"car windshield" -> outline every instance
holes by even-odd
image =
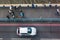
[[[29,26],[28,28],[28,33],[31,33],[32,31],[32,30]]]

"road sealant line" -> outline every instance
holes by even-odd
[[[18,27],[23,26],[41,26],[39,27],[44,26],[53,26],[53,27],[57,26],[58,27],[59,26],[60,28],[60,24],[0,24],[0,28],[2,26],[6,26],[11,27],[9,26],[13,27],[11,26],[15,27],[13,26],[17,27],[16,26]]]

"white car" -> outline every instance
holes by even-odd
[[[36,28],[34,27],[18,27],[17,30],[17,35],[22,36],[35,36],[37,32],[36,33]]]

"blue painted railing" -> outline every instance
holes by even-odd
[[[24,21],[22,22],[28,21],[37,22],[37,21],[41,22],[42,20],[42,22],[46,21],[49,22],[53,21],[56,22],[54,21],[60,22],[60,18],[14,18],[16,19],[10,18],[11,19],[5,18],[0,18],[0,22],[11,22],[9,21],[13,22],[17,22]]]

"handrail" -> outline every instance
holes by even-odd
[[[0,18],[0,22],[28,22],[26,21],[31,22],[60,22],[60,18],[18,18],[12,19],[14,18],[7,19],[9,18]]]

